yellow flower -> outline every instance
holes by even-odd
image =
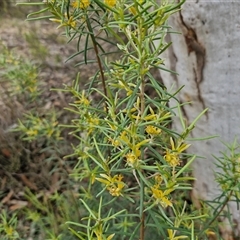
[[[75,0],[75,1],[71,3],[72,7],[75,8],[79,8],[80,6],[80,1]]]
[[[68,21],[67,23],[70,27],[75,28],[76,26],[76,22],[77,21],[73,20],[73,16],[71,16]]]
[[[158,204],[158,203],[162,205],[164,208],[168,206],[172,206],[172,205],[171,201],[166,197],[170,194],[171,191],[172,193],[173,189],[171,189],[163,191],[159,189],[158,190],[158,185],[154,185],[152,188],[151,186],[152,196],[155,200],[156,203]]]
[[[118,79],[118,84],[112,84],[112,86],[119,87],[117,88],[123,89],[127,92],[127,96],[130,96],[133,92],[134,91],[130,88],[134,88],[135,86],[134,84],[130,83],[126,83],[124,80],[120,79],[119,81]]]
[[[137,168],[139,164],[139,160],[137,156],[132,152],[129,153],[125,155],[127,162],[127,163],[130,167]]]
[[[179,155],[191,145],[180,142],[176,148],[174,142],[172,138],[170,138],[171,150],[167,150],[165,155],[164,158],[170,165],[170,166],[175,167],[180,164],[180,162]]]
[[[122,143],[127,145],[130,146],[130,142],[127,131],[123,130],[125,131],[121,132],[119,139]]]
[[[79,98],[80,99],[76,101],[73,103],[79,104],[83,104],[85,106],[89,106],[90,105],[90,101],[88,99],[85,95],[85,91],[83,89],[81,96],[77,98]]]
[[[73,8],[77,8],[86,9],[90,4],[90,0],[76,0],[71,4]]]
[[[146,132],[150,135],[159,135],[161,133],[161,129],[158,128],[151,125],[148,125],[145,130],[146,130]]]
[[[127,163],[130,167],[137,168],[139,167],[140,160],[139,159],[141,155],[141,151],[140,148],[151,140],[147,139],[146,139],[136,144],[132,144],[132,143],[129,144],[131,151],[132,152],[130,152],[125,155],[127,162]]]
[[[168,151],[167,151],[164,157],[164,159],[168,162],[170,166],[175,167],[180,164],[180,160],[177,153],[174,152],[172,153]]]
[[[117,196],[117,197],[121,195],[122,188],[124,187],[124,184],[118,183],[117,187],[116,185],[113,185],[107,188],[109,192],[112,196]]]
[[[121,144],[119,140],[115,139],[115,140],[111,138],[109,138],[109,140],[114,147],[118,147],[122,145]]]
[[[99,175],[103,178],[95,178],[96,180],[105,184],[107,188],[107,189],[112,196],[118,196],[122,195],[122,191],[125,185],[123,181],[122,182],[123,176],[121,174],[117,175],[115,175],[112,177],[105,174],[101,174]]]
[[[15,234],[14,228],[10,226],[6,225],[4,230],[5,230],[6,233],[8,237],[13,237]]]
[[[94,117],[89,114],[87,117],[86,121],[88,124],[87,128],[88,132],[88,134],[91,134],[96,127],[98,126],[100,121],[99,118],[95,117]]]
[[[160,186],[163,180],[162,176],[159,174],[158,173],[155,177],[155,181],[156,185]]]
[[[111,184],[107,188],[109,192],[112,196],[118,196],[122,195],[121,193],[123,188],[124,188],[125,185],[123,181],[122,182],[123,176],[121,174],[119,175],[115,175],[112,179],[112,180]]]
[[[98,126],[99,124],[99,118],[93,117],[91,117],[88,122],[89,122],[89,125],[92,126]]]
[[[135,145],[132,147],[132,151],[134,155],[138,158],[140,157],[141,153],[140,149],[138,148],[140,147],[138,143],[137,145]]]
[[[36,129],[30,129],[26,131],[26,134],[29,136],[37,136],[38,132],[38,130]]]
[[[116,0],[104,0],[104,3],[109,6],[112,7],[114,7],[116,4]]]
[[[158,113],[157,115],[151,107],[148,109],[150,110],[150,114],[148,114],[148,115],[144,117],[144,120],[148,121],[153,120],[157,120],[159,118]]]

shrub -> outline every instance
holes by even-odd
[[[58,0],[48,0],[37,4],[45,6],[42,10],[28,15],[28,20],[42,19],[47,18],[58,24],[58,28],[65,27],[68,41],[77,40],[77,52],[68,59],[84,54],[84,62],[80,62],[76,65],[90,64],[96,61],[98,68],[95,75],[91,77],[84,89],[80,89],[81,83],[81,72],[77,77],[72,87],[66,87],[61,91],[70,92],[74,98],[68,109],[77,115],[70,124],[61,126],[72,130],[71,134],[75,136],[79,143],[73,147],[73,152],[70,156],[79,159],[71,176],[79,181],[80,201],[84,211],[80,222],[68,221],[70,231],[79,239],[160,239],[190,239],[205,238],[214,232],[205,222],[213,224],[220,211],[209,222],[208,207],[204,212],[198,211],[187,211],[187,202],[175,200],[174,195],[185,193],[191,189],[190,181],[194,179],[188,176],[189,167],[196,157],[185,152],[191,146],[187,141],[188,136],[205,109],[190,125],[186,124],[181,114],[181,105],[176,97],[177,93],[165,88],[150,72],[153,67],[176,74],[164,68],[164,60],[161,56],[171,43],[165,43],[165,35],[172,32],[167,23],[168,18],[182,7],[183,1],[177,3],[136,0],[131,1],[99,0],[70,1]],[[182,131],[178,132],[170,127],[173,119],[177,113],[182,125]],[[115,53],[108,50],[111,45],[121,53],[119,59],[112,61],[109,55]],[[168,106],[169,101],[175,101],[176,105],[172,108]],[[50,16],[44,13],[50,12]],[[89,51],[94,54],[93,58]]]

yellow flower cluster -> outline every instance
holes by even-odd
[[[171,201],[168,198],[169,194],[175,189],[171,188],[170,188],[166,190],[161,190],[161,187],[160,187],[163,180],[162,176],[159,174],[155,176],[155,184],[150,188],[151,190],[152,196],[155,200],[156,205],[157,204],[161,204],[164,208],[172,205]]]
[[[122,182],[123,176],[121,174],[117,175],[115,175],[112,177],[105,174],[101,174],[99,175],[103,178],[96,178],[96,180],[105,184],[107,188],[107,189],[112,196],[116,196],[117,197],[121,195],[122,195],[122,191],[125,185],[123,181]]]
[[[137,141],[137,139],[136,138],[132,139],[131,140],[126,131],[123,131],[120,136],[119,140],[122,142],[124,147],[126,146],[130,148],[130,151],[125,155],[126,159],[127,165],[133,168],[138,168],[140,164],[141,148],[143,146],[151,140],[147,139],[137,143],[133,143]],[[132,137],[134,136],[132,135],[131,135]]]
[[[75,28],[77,23],[76,22],[73,18],[73,16],[72,16],[66,21],[62,21],[61,19],[53,18],[49,18],[49,20],[53,22],[59,23],[61,24],[57,27],[59,28],[65,26],[70,26],[71,28]]]
[[[71,3],[72,7],[78,9],[76,8],[86,9],[90,4],[90,0],[75,0],[75,1]]]
[[[116,0],[105,0],[104,3],[109,6],[112,7],[114,7],[116,4]]]
[[[71,26],[69,27],[75,28],[77,23],[75,22],[77,21],[73,20],[73,16],[71,16],[68,20],[66,25]]]
[[[90,105],[90,101],[88,99],[85,95],[86,95],[84,90],[83,90],[81,95],[78,100],[77,100],[73,103],[79,104],[83,104],[85,106],[89,106]]]
[[[170,189],[163,191],[159,189],[159,185],[158,184],[151,187],[152,195],[153,199],[154,198],[156,203],[158,204],[158,203],[162,205],[164,208],[168,206],[172,206],[172,204],[170,200],[169,201],[168,196],[173,190],[174,189]]]
[[[137,168],[139,164],[139,159],[138,157],[140,156],[138,156],[132,152],[129,153],[125,155],[127,156],[125,156],[127,161],[127,163],[130,167]]]
[[[180,160],[178,155],[179,154],[175,152],[171,152],[167,150],[166,155],[165,153],[164,159],[168,162],[170,166],[175,167],[179,165],[180,165]]]
[[[171,150],[167,150],[165,155],[164,158],[169,164],[170,166],[175,167],[180,164],[180,160],[179,155],[190,146],[190,144],[180,143],[176,148],[174,142],[172,138],[170,138]]]
[[[97,116],[93,116],[89,114],[88,115],[86,118],[86,122],[88,123],[87,130],[88,128],[88,134],[91,134],[96,127],[98,126],[100,121],[99,118],[95,117]]]
[[[114,147],[119,147],[121,144],[119,140],[115,139],[109,138],[109,140]]]
[[[148,134],[154,136],[155,135],[159,135],[161,133],[161,129],[153,126],[152,125],[148,125],[145,130]]]

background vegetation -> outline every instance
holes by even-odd
[[[51,91],[52,88],[62,88],[64,83],[70,85],[78,70],[73,66],[75,62],[63,63],[75,50],[71,46],[63,47],[65,40],[55,28],[47,22],[36,22],[28,24],[25,20],[28,9],[13,5],[9,6],[2,2],[0,21],[0,92],[0,106],[1,110],[0,123],[0,172],[1,186],[0,190],[1,202],[1,216],[0,239],[56,239],[61,235],[63,239],[75,239],[69,233],[64,223],[70,219],[80,220],[79,204],[76,200],[78,194],[76,182],[68,177],[77,161],[70,158],[64,161],[63,157],[71,152],[71,145],[74,141],[68,132],[59,128],[60,123],[66,124],[73,115],[62,111],[71,97],[59,91]],[[19,124],[19,131],[11,131]]]

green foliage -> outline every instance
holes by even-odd
[[[187,211],[187,204],[183,201],[179,203],[174,199],[174,195],[191,190],[190,181],[194,179],[186,175],[196,156],[185,153],[190,146],[187,138],[202,113],[190,125],[186,125],[181,113],[181,106],[176,97],[177,93],[167,89],[151,75],[150,70],[154,68],[172,72],[164,67],[164,60],[160,56],[171,44],[165,42],[165,35],[171,31],[167,23],[168,18],[179,10],[184,1],[179,3],[133,0],[120,1],[110,0],[81,1],[47,0],[40,3],[26,3],[25,5],[42,5],[43,9],[28,15],[29,20],[43,19],[47,18],[65,28],[69,42],[77,39],[77,52],[68,59],[84,54],[84,62],[79,62],[79,65],[97,62],[99,71],[90,79],[86,88],[80,90],[81,73],[76,79],[71,87],[66,86],[63,91],[72,93],[73,99],[68,110],[76,115],[71,124],[61,126],[72,130],[71,134],[75,136],[79,143],[73,147],[74,153],[68,156],[79,159],[71,176],[79,181],[80,188],[79,193],[82,213],[80,221],[72,221],[69,214],[67,224],[71,233],[79,239],[163,239],[205,239],[212,234],[216,236],[215,230],[211,227],[229,200],[234,196],[238,199],[237,189],[234,188],[239,177],[238,168],[233,163],[238,162],[239,157],[229,158],[224,155],[224,161],[219,160],[220,166],[225,172],[234,171],[233,181],[220,175],[219,179],[221,186],[231,188],[224,200],[218,202],[219,208],[214,207],[214,217],[210,218],[212,209],[206,205],[204,211]],[[36,117],[28,114],[28,122],[24,123],[20,122],[18,129],[22,131],[27,135],[26,140],[32,140],[38,136],[49,135],[48,126],[55,127],[55,118],[44,122]],[[46,212],[51,230],[56,228],[50,223],[54,216],[32,194],[28,193],[35,206]],[[110,53],[108,47],[104,48],[104,42],[115,46],[121,54],[118,60],[110,62],[108,57]],[[182,131],[178,132],[170,127],[175,114],[179,108],[179,117],[182,124]],[[62,239],[58,231],[53,231],[47,236],[53,239]],[[93,50],[95,54],[94,58],[89,58],[89,51]],[[175,107],[169,107],[169,101],[175,101]],[[56,135],[58,138],[60,129],[56,128]],[[182,165],[184,159],[188,163]],[[146,93],[150,89],[151,95]],[[40,13],[40,17],[34,16]]]
[[[65,222],[69,220],[78,221],[81,213],[80,209],[80,205],[75,199],[78,195],[75,190],[75,182],[68,178],[68,171],[71,171],[67,161],[63,161],[61,157],[64,153],[67,144],[66,139],[61,138],[63,134],[58,122],[60,113],[53,109],[43,107],[42,83],[38,71],[38,67],[24,58],[17,56],[15,52],[1,45],[0,62],[1,90],[5,94],[1,96],[1,104],[7,104],[11,103],[12,99],[17,100],[24,105],[24,110],[25,114],[19,119],[16,127],[12,126],[10,130],[18,140],[18,152],[11,152],[11,154],[22,155],[21,159],[17,158],[18,162],[13,161],[15,159],[7,159],[13,166],[15,170],[3,168],[5,174],[10,177],[25,174],[27,176],[36,174],[34,183],[29,182],[31,189],[25,188],[20,192],[21,198],[19,205],[17,198],[15,206],[17,210],[13,210],[7,209],[1,201],[0,229],[0,239],[8,240],[15,239],[22,240],[30,238],[35,239],[59,239],[66,239],[70,240],[77,239],[73,235],[69,236],[69,231]],[[1,170],[1,181],[2,179],[2,169],[3,163],[1,158],[0,166]],[[24,148],[24,156],[20,153],[21,147]],[[39,188],[37,187],[39,182],[44,185]],[[1,188],[1,200],[4,195]],[[18,135],[20,133],[20,138],[25,141],[21,142]],[[14,185],[10,185],[14,193]],[[20,205],[22,200],[24,205]],[[18,195],[18,188],[16,195]]]
[[[188,182],[191,178],[182,176],[195,157],[183,153],[190,145],[184,142],[197,121],[186,127],[182,119],[183,129],[181,133],[170,130],[169,126],[174,115],[174,109],[168,106],[168,102],[175,97],[176,93],[171,93],[150,74],[150,69],[156,67],[164,70],[164,60],[159,57],[169,45],[164,39],[169,29],[166,22],[169,16],[178,10],[183,2],[177,4],[163,3],[159,5],[154,1],[143,2],[135,1],[131,2],[125,1],[95,1],[90,5],[89,1],[79,2],[47,1],[46,8],[40,12],[49,11],[54,15],[49,20],[60,23],[59,27],[65,26],[67,35],[70,41],[77,37],[79,46],[82,38],[86,39],[83,52],[79,51],[76,55],[83,53],[85,57],[85,63],[90,63],[88,56],[88,51],[94,49],[99,70],[90,82],[88,90],[79,90],[80,74],[72,87],[67,87],[65,91],[71,92],[74,97],[74,101],[68,109],[78,115],[68,127],[75,128],[72,132],[79,140],[79,145],[74,148],[74,155],[79,159],[74,176],[87,184],[82,191],[82,203],[87,212],[80,223],[67,222],[71,225],[78,226],[80,230],[72,232],[81,239],[121,239],[128,239],[156,237],[162,237],[172,239],[193,237],[193,225],[191,219],[182,208],[179,212],[174,206],[174,202],[171,196],[174,191],[192,189]],[[105,41],[116,46],[122,54],[118,61],[109,62],[107,56],[107,50],[100,44]],[[180,166],[182,157],[188,159],[189,163],[184,166]],[[164,212],[167,207],[172,208],[172,217]],[[145,94],[148,87],[154,93],[154,97]],[[120,38],[116,32],[121,32],[124,38]],[[99,100],[91,99],[93,95],[98,96]],[[111,38],[115,38],[115,42],[111,42]],[[180,104],[176,100],[176,108]],[[100,79],[102,88],[98,84]]]
[[[78,219],[80,212],[75,210],[80,206],[76,206],[77,202],[75,202],[70,189],[61,194],[57,193],[57,192],[50,194],[47,197],[44,193],[36,194],[32,193],[29,189],[26,189],[25,196],[34,207],[31,209],[26,209],[24,213],[27,219],[31,223],[30,227],[33,231],[41,233],[37,235],[38,239],[60,240],[65,239],[73,240],[76,239],[74,236],[70,236],[66,225],[64,224],[67,220],[72,219]]]
[[[226,148],[227,148],[227,152],[222,152],[222,158],[216,157],[217,161],[217,168],[222,170],[220,172],[216,172],[216,179],[224,193],[230,196],[226,197],[229,198],[233,197],[236,200],[238,201],[240,197],[239,193],[239,189],[240,185],[239,186],[240,178],[240,155],[239,148],[240,150],[240,145],[236,139],[235,140],[232,144],[225,144]]]
[[[11,216],[8,215],[6,211],[2,211],[2,212],[0,215],[1,224],[0,225],[0,235],[1,239],[6,240],[8,240],[19,239],[19,235],[17,231],[17,219],[16,214],[14,214]]]
[[[59,141],[63,138],[60,137],[61,131],[59,126],[58,125],[57,117],[55,112],[53,111],[54,112],[46,113],[44,117],[37,116],[33,116],[32,114],[25,115],[25,117],[23,121],[19,120],[19,124],[17,128],[15,128],[15,131],[19,131],[23,134],[22,137],[23,140],[32,141],[36,140],[40,141],[40,139],[46,139],[53,142]]]
[[[38,97],[39,97],[41,93],[38,88],[39,84],[38,78],[38,72],[37,67],[24,59],[15,55],[13,51],[8,50],[4,45],[1,46],[0,63],[0,70],[1,70],[0,74],[1,78],[0,82],[1,84],[5,83],[9,85],[8,90],[10,96],[15,96],[19,98],[25,98],[23,99],[19,99],[27,103],[34,101]]]

